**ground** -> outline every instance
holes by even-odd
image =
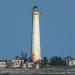
[[[73,68],[63,67],[53,67],[49,68],[44,68],[36,70],[37,69],[26,69],[28,68],[24,69],[18,69],[20,68],[15,69],[17,68],[10,69],[6,68],[4,69],[0,69],[0,75],[42,75],[40,74],[45,75],[75,75],[75,68],[71,67]]]

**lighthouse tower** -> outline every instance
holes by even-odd
[[[40,26],[39,28],[39,22],[40,12],[37,6],[36,5],[33,9],[32,16],[32,26],[33,24],[32,29],[32,62],[34,63],[40,60],[41,59],[41,55],[40,42],[40,28],[39,30]]]

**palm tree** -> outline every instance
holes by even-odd
[[[25,63],[28,59],[27,54],[28,53],[25,53],[22,51],[21,50],[21,55],[20,59],[24,60]]]

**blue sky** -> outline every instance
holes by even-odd
[[[41,13],[40,19],[40,23],[41,39],[41,46],[42,56],[48,56],[46,57],[55,56],[63,56],[61,57],[70,56],[74,56],[75,58],[75,0],[0,0],[0,59],[8,58],[7,59],[13,58],[17,55],[20,55],[21,49],[25,49],[23,50],[28,53],[28,56],[32,55],[31,54],[31,40],[32,22],[32,8],[36,5],[37,5]]]

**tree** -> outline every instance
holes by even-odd
[[[61,66],[65,65],[65,61],[60,57],[54,56],[50,59],[50,65],[53,66]]]
[[[15,56],[16,61],[17,60],[21,58],[19,56]]]
[[[64,58],[65,60],[69,61],[70,60],[74,60],[74,57],[68,56]]]
[[[27,56],[27,53],[24,53],[22,50],[21,54],[21,58],[20,59],[24,60],[25,63],[28,59]]]
[[[75,60],[75,58],[70,56],[65,57],[64,59],[66,63],[67,66],[69,62],[69,61],[74,60]]]
[[[48,62],[48,60],[46,56],[45,55],[41,61],[41,65],[44,66],[42,67],[47,66]]]
[[[28,62],[32,62],[32,60],[30,56],[28,59]]]

